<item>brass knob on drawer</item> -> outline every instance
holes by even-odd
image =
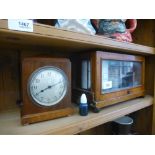
[[[127,90],[127,94],[131,94],[131,90]]]

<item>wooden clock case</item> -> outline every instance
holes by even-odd
[[[80,56],[76,56],[76,58],[72,60],[72,75],[73,81],[77,81],[73,83],[73,101],[77,103],[79,102],[79,98],[82,93],[84,93],[87,95],[88,101],[91,104],[89,105],[98,108],[100,108],[111,105],[116,103],[121,102],[138,97],[143,96],[145,91],[144,85],[145,65],[145,57],[141,56],[132,55],[117,53],[98,51],[94,51],[92,52],[80,54]],[[108,93],[103,94],[102,92],[101,94],[101,73],[102,75],[101,62],[103,60],[115,60],[132,61],[141,62],[142,66],[142,72],[141,70],[142,75],[141,80],[141,84],[140,86],[128,88]],[[80,75],[82,74],[82,61],[85,60],[90,61],[90,83],[91,87],[86,89],[81,88],[82,79]]]
[[[48,120],[60,117],[67,116],[73,114],[74,111],[71,104],[71,88],[70,90],[71,84],[71,64],[69,59],[63,58],[54,58],[36,57],[29,57],[31,58],[26,58],[22,60],[22,101],[23,103],[21,111],[21,120],[22,124],[29,124],[42,121]],[[63,70],[67,76],[68,80],[68,89],[66,94],[62,100],[57,104],[49,107],[42,107],[35,104],[31,100],[27,90],[27,86],[28,80],[31,74],[37,69],[45,66],[53,66],[59,68]]]

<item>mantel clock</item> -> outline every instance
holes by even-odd
[[[71,92],[70,88],[71,82],[71,64],[69,60],[64,58],[42,58],[37,57],[33,58],[25,58],[22,63],[22,91],[23,103],[21,115],[22,120],[22,124],[29,124],[46,120],[52,119],[69,115],[73,113],[73,109],[71,103]]]

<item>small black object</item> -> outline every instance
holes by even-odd
[[[23,106],[23,104],[22,100],[17,100],[16,103],[19,107]]]
[[[90,104],[89,108],[90,106],[90,110],[92,110],[92,112],[97,113],[101,112],[100,111],[100,109],[95,106],[96,105]]]
[[[95,113],[99,113],[100,111],[100,109],[96,107],[94,108],[93,109],[94,114]]]

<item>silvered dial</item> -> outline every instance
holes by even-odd
[[[28,90],[31,97],[35,102],[36,103],[42,106],[51,106],[59,103],[64,97],[66,95],[68,82],[67,78],[65,74],[62,70],[55,67],[49,66],[44,67],[40,68],[33,72],[29,79],[28,86]]]

